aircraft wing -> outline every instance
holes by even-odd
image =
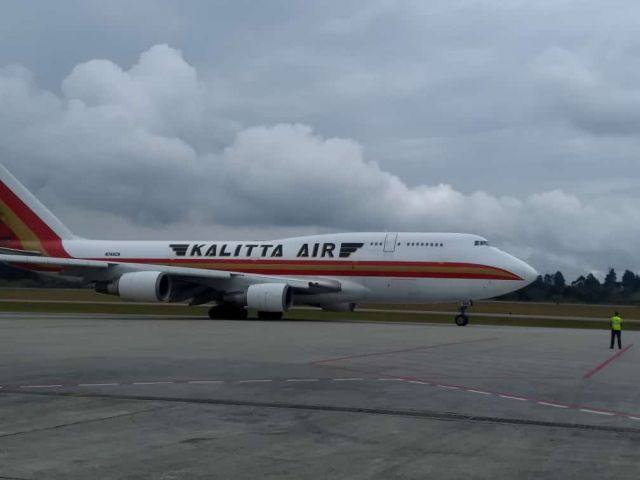
[[[338,280],[274,276],[239,272],[152,264],[144,264],[113,261],[91,260],[25,255],[0,254],[0,262],[10,264],[18,267],[23,266],[27,268],[40,267],[44,270],[54,269],[65,275],[80,277],[88,281],[105,281],[114,280],[124,273],[142,271],[162,272],[183,282],[224,290],[225,283],[235,280],[245,280],[247,284],[256,283],[285,283],[292,288],[305,291],[332,292],[341,291],[342,285]]]

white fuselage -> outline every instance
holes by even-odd
[[[341,292],[295,296],[296,304],[323,305],[340,304],[345,302],[390,303],[424,303],[458,301],[495,297],[524,287],[536,278],[536,271],[524,262],[494,247],[489,246],[483,237],[467,234],[435,233],[374,233],[343,233],[291,238],[271,241],[127,241],[64,240],[63,246],[69,256],[76,258],[142,264],[152,271],[154,265],[166,265],[247,273],[276,277],[315,278],[338,280],[342,286]],[[240,289],[253,282],[238,278],[236,287]],[[122,273],[116,270],[109,275],[117,275]]]

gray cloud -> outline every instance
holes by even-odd
[[[531,260],[540,269],[603,270],[610,266],[640,268],[632,245],[638,233],[638,92],[640,39],[635,23],[640,8],[631,2],[470,2],[361,2],[325,2],[321,4],[233,2],[141,3],[127,10],[120,2],[58,2],[58,8],[36,16],[15,4],[0,21],[4,31],[13,32],[0,42],[0,99],[0,153],[4,163],[85,233],[96,235],[198,233],[212,225],[212,236],[254,233],[258,236],[334,230],[373,229],[453,230],[478,232]],[[115,227],[100,229],[102,215]]]

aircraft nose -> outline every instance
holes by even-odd
[[[538,273],[535,269],[525,262],[521,260],[517,259],[517,264],[514,272],[523,279],[526,285],[528,285],[534,281],[538,277]]]

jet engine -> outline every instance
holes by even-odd
[[[250,285],[246,291],[246,305],[250,308],[265,312],[282,312],[288,310],[291,306],[293,302],[293,292],[287,284],[271,283]]]
[[[95,288],[98,293],[105,293],[119,296],[123,299],[132,301],[143,302],[167,302],[171,300],[173,292],[173,285],[170,277],[162,272],[146,271],[126,273],[121,275],[119,279],[111,282],[101,282],[96,284]]]

